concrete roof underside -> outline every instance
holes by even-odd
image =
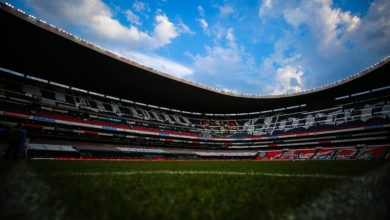
[[[1,26],[1,59],[0,67],[63,84],[107,95],[152,105],[185,111],[205,113],[220,113],[224,114],[233,113],[260,112],[260,111],[304,104],[311,106],[325,104],[331,106],[334,102],[334,98],[390,85],[389,76],[389,62],[385,62],[380,65],[353,79],[321,89],[300,94],[280,96],[248,97],[227,94],[210,90],[204,87],[196,85],[157,73],[139,65],[132,64],[111,54],[81,42],[74,37],[59,33],[47,25],[7,9],[2,6],[0,18]]]

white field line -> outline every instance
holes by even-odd
[[[162,170],[158,171],[138,171],[116,172],[75,172],[53,173],[48,175],[59,176],[65,175],[76,176],[93,176],[116,175],[120,176],[143,175],[165,174],[170,175],[222,175],[245,176],[259,176],[282,177],[297,177],[308,178],[306,177],[315,178],[340,179],[354,178],[350,176],[340,175],[312,174],[288,174],[278,173],[256,172],[245,172],[223,171],[179,171]]]

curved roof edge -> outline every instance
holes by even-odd
[[[155,74],[192,86],[225,95],[241,98],[251,98],[256,99],[260,98],[264,99],[273,98],[284,98],[308,94],[324,90],[344,84],[350,81],[365,75],[385,65],[390,62],[390,56],[388,56],[377,63],[360,72],[338,81],[321,86],[316,88],[304,90],[303,91],[283,94],[269,95],[259,95],[236,93],[222,90],[178,77],[172,75],[152,68],[136,62],[110,51],[96,44],[90,42],[65,31],[55,26],[33,16],[27,14],[22,10],[13,8],[14,6],[6,2],[0,2],[1,7],[23,19],[29,22],[74,42],[93,50],[125,63]]]
[[[330,107],[335,105],[335,98],[384,87],[390,87],[388,76],[390,68],[390,56],[375,65],[345,79],[313,89],[300,92],[278,95],[251,95],[232,93],[205,86],[158,71],[115,54],[47,23],[1,2],[0,0],[0,14],[3,33],[0,37],[3,44],[1,52],[0,67],[54,82],[114,97],[139,103],[170,109],[176,109],[181,111],[201,113],[224,114],[256,113],[273,109],[278,109],[298,106],[308,106],[308,108],[316,108],[322,106]]]

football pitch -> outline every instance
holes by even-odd
[[[383,161],[122,161],[73,161],[23,160],[21,161],[0,161],[0,203],[0,219],[7,219],[287,219],[368,219],[389,219],[390,189],[390,163]]]

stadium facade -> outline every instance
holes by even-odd
[[[7,3],[1,3],[0,20],[2,24],[0,74],[0,128],[3,136],[1,145],[4,152],[7,132],[11,127],[20,126],[27,133],[26,150],[27,156],[31,158],[86,159],[179,159],[188,160],[229,159],[264,160],[355,159],[390,159],[390,102],[389,57],[358,73],[340,81],[314,89],[296,93],[277,95],[249,95],[232,93],[215,89],[169,75],[134,62],[99,47],[14,8]]]

